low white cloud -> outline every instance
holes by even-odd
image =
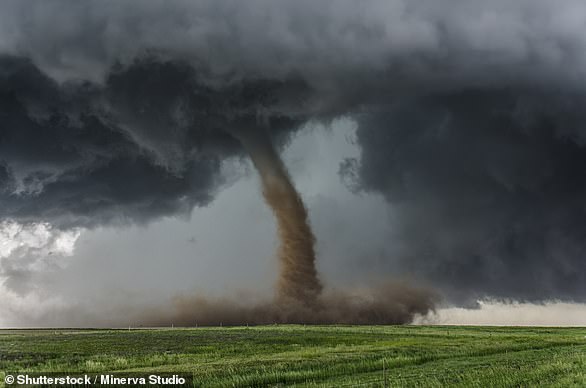
[[[478,302],[478,308],[472,309],[457,307],[441,308],[433,315],[426,317],[421,317],[415,322],[419,324],[466,325],[524,326],[586,326],[586,304],[553,301],[537,304],[512,301],[503,301],[486,300]]]
[[[73,254],[75,243],[81,233],[79,229],[64,231],[53,229],[51,225],[47,223],[20,224],[12,221],[0,222],[0,259],[15,256],[24,256],[31,254],[38,256],[53,254],[68,256]]]
[[[35,287],[32,281],[35,274],[54,269],[61,268],[65,263],[65,258],[73,256],[77,240],[81,234],[81,229],[61,230],[54,228],[49,223],[38,223],[22,224],[12,221],[0,222],[0,292],[15,292],[23,296]],[[9,296],[2,295],[2,305],[8,304]]]

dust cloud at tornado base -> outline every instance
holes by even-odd
[[[290,300],[285,304],[278,300],[272,302],[258,303],[228,299],[213,299],[196,296],[179,296],[174,299],[166,315],[157,310],[141,312],[136,318],[147,325],[166,326],[171,322],[177,325],[191,326],[198,325],[234,325],[287,323],[310,324],[396,324],[411,323],[414,318],[426,315],[433,310],[438,296],[428,290],[415,288],[404,284],[391,282],[371,288],[339,291],[326,291],[318,296],[314,307],[300,301]]]

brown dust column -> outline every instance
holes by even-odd
[[[301,303],[308,306],[313,306],[317,304],[317,299],[322,289],[317,273],[315,265],[314,235],[309,224],[307,211],[299,194],[293,185],[285,166],[275,149],[266,131],[260,127],[244,131],[240,131],[236,134],[249,154],[260,175],[264,199],[271,208],[276,218],[280,245],[278,251],[278,256],[280,263],[280,273],[277,285],[277,303]]]

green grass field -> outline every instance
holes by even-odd
[[[53,372],[169,372],[194,374],[195,386],[212,387],[284,386],[385,386],[385,374],[387,386],[437,387],[442,386],[487,387],[586,386],[586,328],[537,328],[402,326],[294,326],[132,330],[0,330],[0,371]]]

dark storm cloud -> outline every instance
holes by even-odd
[[[1,61],[2,75],[0,82],[2,113],[1,119],[2,137],[0,144],[1,157],[12,178],[9,185],[15,189],[2,193],[2,216],[24,221],[48,221],[78,226],[114,218],[137,217],[141,219],[170,212],[184,203],[206,202],[208,198],[206,188],[210,183],[210,177],[217,168],[217,161],[210,159],[195,164],[184,174],[204,177],[198,182],[203,192],[194,183],[190,189],[190,180],[175,176],[170,173],[116,125],[111,125],[92,112],[91,106],[79,101],[91,98],[96,91],[90,86],[61,87],[39,72],[37,68],[25,59],[5,58]]]
[[[586,115],[582,107],[586,99],[584,95],[562,96],[514,90],[473,90],[464,92],[417,98],[384,107],[381,112],[364,116],[360,121],[357,139],[363,150],[361,160],[345,162],[343,172],[355,174],[359,188],[383,193],[396,209],[396,227],[406,250],[401,258],[403,267],[434,280],[440,285],[471,298],[487,295],[533,299],[556,297],[584,299],[586,292],[586,277],[584,257],[586,249]]]
[[[50,2],[6,0],[0,4],[0,52],[29,57],[46,72],[59,79],[85,78],[102,80],[115,62],[129,63],[146,51],[194,63],[205,63],[214,74],[247,77],[253,75],[277,79],[293,72],[299,73],[322,91],[332,93],[342,90],[358,93],[334,96],[338,102],[345,100],[355,101],[380,92],[396,91],[397,85],[410,90],[416,85],[425,88],[459,87],[457,85],[535,82],[570,86],[583,80],[586,42],[582,31],[586,16],[586,6],[581,0],[569,0],[562,3],[545,0],[445,1],[367,0],[360,7],[352,0],[276,2],[269,0],[235,1],[193,0],[91,1],[59,0]]]
[[[111,72],[103,86],[85,82],[56,83],[43,74],[27,59],[3,56],[0,60],[0,126],[2,130],[0,139],[1,217],[22,221],[47,221],[63,227],[90,226],[103,223],[132,221],[141,222],[165,215],[188,213],[193,206],[208,204],[221,181],[220,169],[223,158],[240,155],[240,148],[236,140],[225,131],[244,118],[249,120],[262,105],[265,112],[271,102],[262,94],[271,92],[272,99],[279,95],[280,83],[251,80],[220,89],[213,89],[200,84],[193,68],[180,63],[145,59]],[[284,116],[274,117],[268,112],[277,135],[294,124],[294,120]]]
[[[185,214],[194,206],[208,204],[221,181],[220,164],[227,157],[240,155],[240,146],[225,130],[233,131],[244,121],[269,121],[273,134],[283,143],[290,131],[309,119],[345,115],[359,119],[359,143],[364,152],[360,160],[344,165],[354,171],[357,188],[383,193],[399,215],[396,221],[404,248],[403,267],[435,279],[438,284],[472,292],[531,298],[557,297],[578,298],[584,295],[584,188],[584,102],[586,58],[586,4],[580,0],[556,2],[550,0],[440,1],[375,0],[362,2],[339,0],[275,2],[270,0],[232,1],[24,1],[5,0],[0,5],[0,184],[0,217],[26,221],[47,220],[61,226],[85,226],[126,220],[139,222],[170,214]]]

